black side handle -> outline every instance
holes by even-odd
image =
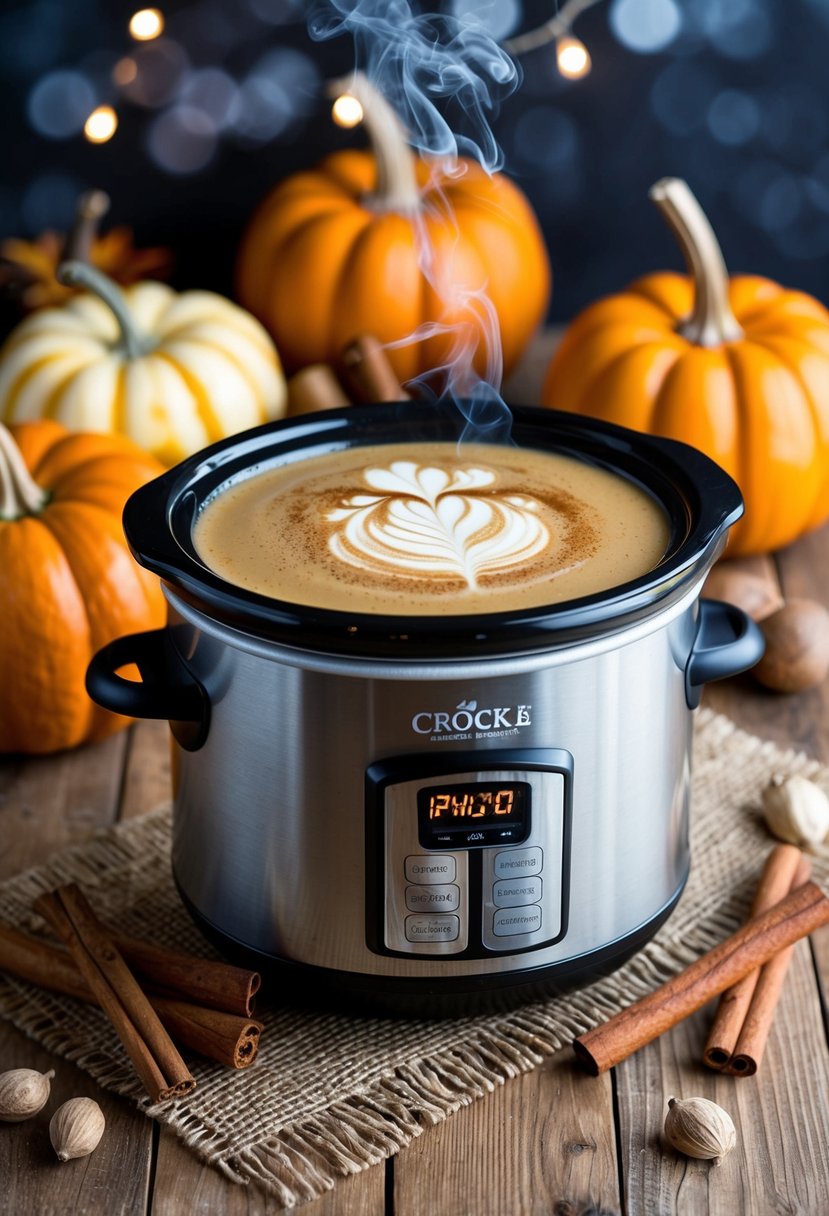
[[[761,658],[765,649],[765,640],[759,627],[746,613],[734,605],[717,600],[701,599],[699,609],[698,627],[685,672],[687,702],[690,708],[696,708],[700,700],[702,687],[705,683],[729,677],[754,666]]]
[[[196,750],[204,743],[209,728],[210,704],[206,691],[183,662],[171,640],[169,628],[164,627],[156,630],[124,636],[106,645],[93,656],[86,673],[86,688],[90,697],[105,708],[130,717],[152,719],[167,719],[179,743],[188,750]],[[141,683],[126,679],[117,672],[128,664],[135,664],[141,676]]]

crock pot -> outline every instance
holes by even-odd
[[[358,445],[459,439],[466,422],[451,403],[408,403],[349,408],[269,425],[220,442],[184,462],[133,494],[123,514],[126,537],[138,561],[161,577],[170,611],[166,628],[117,640],[96,655],[88,672],[88,690],[96,702],[124,714],[171,721],[174,780],[173,870],[183,901],[203,930],[226,953],[280,975],[280,994],[405,1014],[436,1014],[499,1005],[582,983],[619,965],[652,936],[678,902],[689,871],[689,794],[693,714],[704,683],[752,666],[762,654],[762,634],[740,610],[699,596],[703,582],[743,507],[737,486],[719,467],[692,447],[584,418],[531,407],[512,408],[514,443],[570,455],[632,479],[658,501],[670,521],[670,546],[656,569],[612,590],[543,608],[483,615],[402,618],[313,608],[270,599],[223,581],[200,561],[192,541],[193,524],[206,500],[236,479],[273,465]],[[477,808],[475,820],[434,824],[426,807],[461,797]],[[141,683],[118,674],[128,662],[138,665]]]

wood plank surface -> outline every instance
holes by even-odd
[[[621,1212],[610,1077],[587,1078],[576,1065],[568,1048],[529,1074],[510,1081],[425,1134],[399,1153],[394,1164],[394,1216],[519,1216],[576,1216],[580,1213],[607,1216]]]

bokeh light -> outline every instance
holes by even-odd
[[[521,19],[522,9],[519,0],[453,0],[451,8],[454,16],[465,25],[472,25],[481,28],[496,41],[501,41],[513,32]]]
[[[761,121],[760,107],[754,98],[743,91],[732,89],[726,89],[716,95],[708,110],[707,121],[711,133],[719,143],[732,147],[744,145],[754,138],[760,129]]]
[[[358,125],[363,120],[363,109],[359,100],[350,94],[346,93],[338,96],[332,104],[332,118],[337,125],[345,129],[350,129]]]
[[[166,105],[175,98],[189,65],[189,58],[179,43],[167,38],[162,38],[135,49],[131,57],[135,64],[135,74],[120,86],[124,95],[130,102],[148,108],[156,108]]]
[[[52,139],[65,139],[80,133],[87,117],[96,104],[97,98],[91,81],[79,71],[61,70],[46,74],[35,86],[28,97],[27,111],[30,122],[38,133]]]
[[[774,232],[790,226],[798,219],[802,204],[802,191],[797,177],[790,173],[781,171],[777,173],[761,192],[758,201],[758,217],[760,225],[768,231]]]
[[[789,162],[808,167],[814,157],[825,145],[829,131],[826,105],[817,91],[801,85],[787,82],[774,89],[767,89],[762,96],[762,133],[766,144],[786,158]]]
[[[711,44],[721,56],[736,60],[752,60],[767,52],[771,47],[773,36],[772,24],[768,6],[761,0],[698,0],[697,17]]]
[[[148,130],[147,145],[150,156],[157,166],[169,174],[182,176],[196,173],[206,168],[214,157],[217,147],[217,127],[202,110],[187,105],[175,105],[157,116]]]
[[[556,46],[556,61],[559,72],[568,79],[580,79],[589,73],[591,68],[591,57],[585,45],[577,38],[569,36],[558,40]]]
[[[137,41],[147,41],[155,39],[163,33],[164,27],[164,18],[160,10],[156,8],[147,8],[136,11],[129,20],[129,34]]]
[[[112,74],[113,82],[118,86],[123,87],[131,84],[136,80],[138,73],[138,66],[135,60],[132,56],[125,56],[118,60],[113,69]]]
[[[205,114],[216,129],[221,130],[233,123],[239,111],[240,97],[238,85],[230,74],[219,68],[203,68],[186,72],[179,93],[179,101],[184,105],[200,111]]]
[[[319,72],[314,62],[308,55],[290,48],[281,48],[264,54],[239,87],[239,102],[232,125],[233,132],[240,143],[252,145],[269,142],[290,128],[295,121],[311,111],[316,103],[321,85]]]
[[[673,135],[687,136],[704,127],[709,108],[717,91],[716,83],[709,73],[692,62],[677,61],[664,68],[655,79],[651,92],[651,108],[659,124]]]
[[[83,129],[85,138],[91,143],[100,144],[107,142],[112,138],[118,128],[118,118],[114,108],[105,104],[96,108],[87,118]]]
[[[301,0],[247,0],[251,12],[260,20],[265,23],[276,26],[304,20],[305,16],[305,7]]]
[[[731,191],[734,207],[743,220],[760,229],[770,232],[785,226],[799,210],[800,194],[792,175],[784,170],[778,161],[769,158],[759,157],[746,164],[739,173],[734,175]]]
[[[646,54],[662,51],[674,41],[682,27],[682,13],[675,0],[613,0],[609,16],[611,28],[618,41],[630,50]]]

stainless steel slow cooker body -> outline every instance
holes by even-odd
[[[656,571],[610,592],[545,609],[483,616],[404,619],[327,611],[280,603],[231,586],[203,567],[192,546],[192,525],[205,501],[230,481],[279,461],[302,459],[342,446],[458,437],[463,422],[448,404],[405,404],[352,409],[276,424],[215,445],[137,492],[126,506],[125,531],[138,560],[161,575],[170,607],[167,629],[119,640],[95,657],[87,680],[93,697],[122,713],[170,718],[174,740],[174,871],[183,899],[201,925],[226,951],[289,972],[291,992],[347,996],[372,1009],[431,1014],[501,1002],[581,982],[616,966],[649,938],[678,901],[689,869],[688,828],[692,714],[703,682],[750,666],[762,652],[761,636],[744,615],[729,606],[699,600],[701,584],[743,507],[736,486],[714,463],[687,446],[546,410],[515,407],[513,435],[517,444],[563,451],[632,477],[660,501],[672,524],[669,551]],[[508,808],[505,818],[435,827],[425,816],[437,798]],[[123,680],[117,670],[136,661],[144,683]]]

